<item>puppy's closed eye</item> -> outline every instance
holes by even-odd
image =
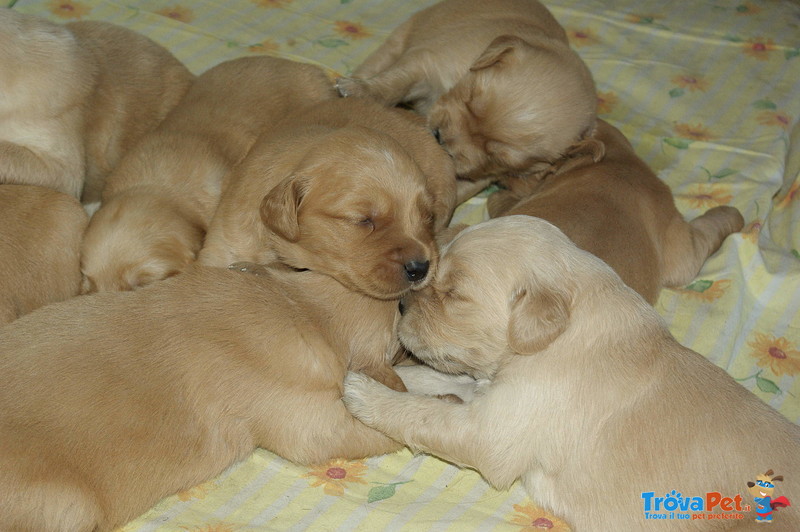
[[[567,294],[553,290],[529,287],[521,291],[511,302],[511,314],[508,329],[508,344],[516,353],[526,355],[535,353],[544,349],[558,337],[567,327],[569,320],[569,303]]]

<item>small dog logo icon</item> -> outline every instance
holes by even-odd
[[[756,505],[756,523],[772,523],[773,515],[774,509],[790,506],[790,502],[787,498],[782,496],[774,499],[772,497],[775,487],[774,481],[783,481],[783,476],[779,475],[773,475],[774,471],[770,469],[762,475],[757,475],[755,482],[749,481],[747,484],[750,493],[754,498]]]

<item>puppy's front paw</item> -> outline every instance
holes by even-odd
[[[364,423],[368,425],[373,421],[375,409],[378,397],[384,393],[391,391],[373,379],[361,373],[348,372],[344,381],[344,391],[343,400],[345,405],[352,415]]]
[[[335,86],[341,97],[354,97],[363,96],[367,94],[366,84],[365,84],[364,80],[353,78],[341,77],[336,79]]]

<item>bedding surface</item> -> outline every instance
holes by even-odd
[[[690,285],[664,290],[656,306],[678,340],[707,357],[794,422],[800,421],[800,80],[800,4],[786,0],[698,0],[681,4],[649,0],[550,0],[545,2],[568,32],[572,44],[591,68],[599,91],[599,115],[621,129],[644,159],[673,190],[679,210],[689,219],[716,205],[735,205],[747,220],[743,232],[730,236]],[[360,461],[335,461],[312,468],[299,467],[261,450],[215,479],[166,499],[121,530],[126,532],[165,531],[223,532],[269,530],[406,530],[499,531],[568,530],[567,523],[532,504],[519,484],[504,492],[491,489],[475,471],[463,470],[432,457],[414,456],[407,451]],[[255,54],[268,54],[320,65],[333,75],[349,73],[413,12],[434,3],[430,0],[135,0],[125,2],[96,0],[17,0],[4,5],[62,22],[80,19],[105,20],[137,30],[167,47],[196,74],[226,59]],[[474,223],[485,219],[485,191],[459,207],[454,222]]]

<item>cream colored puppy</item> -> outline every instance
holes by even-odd
[[[406,295],[398,329],[401,342],[424,362],[441,371],[491,380],[470,403],[453,404],[418,395],[396,393],[364,376],[350,373],[345,383],[345,403],[357,419],[418,451],[427,452],[461,465],[475,468],[494,486],[504,490],[519,478],[534,501],[564,519],[576,530],[642,530],[654,525],[645,512],[658,513],[655,497],[667,498],[674,489],[695,504],[712,492],[731,499],[740,494],[742,520],[666,520],[655,523],[663,530],[706,530],[727,527],[753,528],[755,513],[747,510],[747,480],[770,468],[784,476],[783,493],[800,493],[800,429],[736,382],[727,373],[697,353],[677,343],[656,311],[631,289],[604,262],[578,248],[550,223],[528,216],[508,216],[467,228],[442,249],[438,274],[425,289]],[[783,530],[800,530],[800,513],[787,510],[779,516]],[[710,513],[726,513],[718,505]]]
[[[79,293],[81,281],[79,262],[80,243],[88,218],[83,208],[75,198],[46,187],[4,184],[0,186],[0,324],[7,323],[48,303],[65,300]]]
[[[320,464],[334,458],[354,459],[398,450],[400,445],[352,418],[341,401],[342,385],[347,369],[362,370],[404,391],[389,362],[400,345],[396,337],[397,301],[381,301],[352,292],[325,275],[281,269],[262,270],[261,275],[245,275],[220,269],[199,267],[136,292],[97,293],[40,309],[0,329],[0,494],[0,530],[89,532],[111,530],[142,513],[162,498],[210,479],[260,446],[299,464]]]
[[[509,189],[496,192],[488,199],[488,211],[492,217],[523,214],[545,219],[558,227],[579,247],[596,255],[612,267],[628,285],[638,292],[649,302],[654,304],[663,286],[682,286],[693,280],[708,257],[717,250],[728,235],[742,229],[744,222],[741,212],[730,206],[717,206],[687,223],[675,206],[671,190],[636,153],[622,132],[603,120],[598,120],[596,136],[605,146],[605,156],[600,162],[594,162],[586,155],[563,160],[554,168],[554,172],[541,180],[515,179],[505,180]]]
[[[289,117],[272,132],[261,137],[245,159],[226,178],[225,189],[198,260],[203,264],[223,267],[238,262],[267,264],[276,260],[297,269],[309,269],[330,275],[351,289],[380,299],[397,299],[408,289],[425,285],[438,260],[433,232],[447,224],[456,204],[456,182],[450,159],[410,111],[387,108],[371,100],[336,98]]]
[[[84,292],[134,289],[184,271],[194,260],[202,245],[206,230],[219,201],[223,178],[231,168],[243,158],[261,132],[290,111],[335,96],[333,86],[324,71],[315,66],[262,56],[242,58],[221,63],[199,76],[186,96],[161,124],[124,157],[107,181],[102,205],[92,218],[82,246],[82,270],[86,278]]]
[[[185,93],[193,78],[190,72],[165,49],[151,40],[125,28],[102,22],[77,22],[62,26],[38,17],[0,7],[0,63],[3,73],[0,85],[0,182],[46,186],[80,198],[86,177],[85,201],[97,201],[104,178],[119,159],[144,133],[154,128]]]
[[[591,73],[580,58],[570,47],[564,30],[542,4],[535,0],[445,0],[415,14],[395,30],[384,43],[355,70],[352,78],[340,78],[336,83],[343,96],[370,95],[391,106],[406,101],[428,117],[429,124],[454,159],[458,177],[473,179],[505,174],[528,175],[538,173],[578,145],[597,143],[591,139],[595,125],[597,97]]]

